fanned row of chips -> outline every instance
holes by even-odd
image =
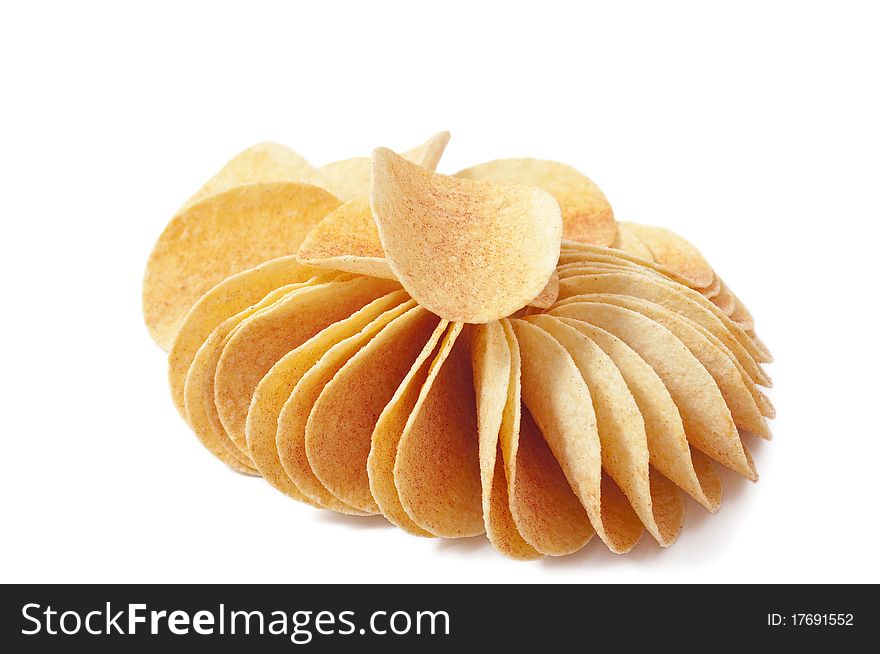
[[[565,164],[531,159],[496,160],[447,176],[433,172],[450,137],[443,132],[401,156],[385,149],[316,169],[284,146],[265,142],[239,154],[185,204],[162,233],[148,263],[144,283],[144,313],[151,335],[169,354],[169,379],[175,405],[206,448],[236,471],[261,476],[278,490],[301,502],[354,515],[380,514],[411,534],[454,538],[485,534],[499,551],[519,560],[576,552],[595,534],[615,553],[631,550],[646,529],[663,547],[673,543],[683,523],[684,493],[714,513],[723,493],[715,462],[755,481],[758,475],[740,432],[767,438],[774,409],[762,389],[771,383],[762,366],[771,356],[754,331],[753,318],[693,245],[666,229],[616,221],[604,195],[591,180]]]

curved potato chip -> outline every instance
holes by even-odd
[[[751,352],[763,358],[762,354],[746,334],[710,302],[693,291],[668,280],[648,280],[642,277],[620,283],[622,275],[599,273],[567,278],[563,297],[556,306],[591,300],[591,295],[607,293],[634,297],[666,308],[697,327],[702,334],[729,356],[741,374],[743,381],[762,415],[768,417],[775,417],[775,409],[767,396],[756,385],[772,386],[771,380],[756,361]],[[654,281],[662,282],[658,285],[651,287]],[[671,285],[667,290],[662,287],[667,284]],[[765,438],[769,438],[769,432],[765,432]]]
[[[477,409],[477,419],[484,527],[488,538],[496,550],[512,558],[524,560],[538,558],[540,553],[523,539],[511,514],[503,458],[499,437],[509,407],[513,402],[519,403],[519,393],[511,386],[519,384],[518,370],[513,369],[510,344],[502,320],[475,326],[472,333],[472,363]]]
[[[631,348],[613,334],[588,323],[568,318],[555,318],[587,335],[608,354],[617,366],[634,398],[644,419],[651,465],[711,512],[715,512],[720,505],[722,493],[722,483],[710,460],[697,460],[706,455],[689,447],[679,411],[663,382],[651,366]]]
[[[681,498],[654,506],[652,500],[652,488],[664,489],[663,481],[650,469],[647,438],[644,420],[638,406],[623,377],[611,358],[585,334],[551,316],[530,316],[527,321],[538,326],[558,341],[568,352],[588,386],[595,411],[602,456],[602,466],[611,476],[627,497],[647,530],[661,546],[667,547],[673,542],[683,524],[683,503]],[[675,491],[667,495],[675,496]]]
[[[573,490],[552,451],[527,408],[520,404],[517,410],[521,416],[518,420],[518,429],[511,433],[511,458],[508,467],[508,492],[511,514],[522,538],[538,553],[549,556],[564,556],[580,550],[590,541],[595,532],[590,522],[589,516]]]
[[[278,416],[299,381],[320,359],[331,348],[339,342],[355,335],[383,313],[407,301],[408,297],[401,289],[375,300],[345,319],[330,325],[276,362],[256,387],[248,412],[246,424],[246,436],[249,453],[257,470],[272,486],[292,497],[312,504],[319,505],[300,492],[281,465],[276,442]]]
[[[450,538],[473,536],[484,533],[482,514],[480,470],[478,449],[476,408],[470,359],[464,338],[459,338],[463,324],[454,323],[446,335],[439,354],[433,363],[400,439],[394,469],[394,479],[402,506],[413,521],[423,529],[435,535]]]
[[[715,275],[713,270],[699,250],[689,242],[677,234],[664,228],[630,223],[625,223],[625,229],[639,238],[650,250],[654,261],[679,274],[688,279],[696,288],[704,288],[711,285]]]
[[[221,322],[258,302],[270,292],[283,286],[315,278],[316,270],[299,264],[293,255],[269,261],[256,267],[228,277],[206,292],[193,306],[183,320],[169,352],[169,364],[168,377],[173,400],[182,416],[186,416],[184,396],[184,384],[187,373],[198,349],[211,333]]]
[[[256,472],[248,454],[240,451],[231,441],[218,416],[214,398],[214,379],[217,365],[224,346],[243,320],[273,304],[293,292],[308,285],[306,282],[281,287],[267,294],[260,302],[243,310],[227,319],[215,328],[197,351],[187,372],[184,384],[184,402],[188,423],[204,446],[219,458],[236,469],[252,474]]]
[[[459,172],[455,176],[467,179],[540,187],[555,197],[560,207],[563,220],[563,233],[566,238],[610,247],[618,230],[611,207],[601,190],[588,178],[570,166],[554,161],[520,158],[496,160],[477,165]]]
[[[718,295],[720,291],[721,285],[721,280],[716,273],[713,280],[711,285],[705,288],[699,290],[699,292],[707,298],[710,299]]]
[[[367,463],[367,469],[371,493],[383,515],[392,523],[414,535],[433,537],[431,533],[418,526],[408,515],[401,503],[394,479],[394,469],[399,443],[408,419],[414,408],[430,371],[437,357],[447,356],[451,342],[445,339],[435,357],[435,352],[449,325],[447,321],[441,320],[437,326],[407,375],[379,417],[371,437],[371,448]]]
[[[702,295],[702,289],[694,289],[688,280],[658,264],[645,262],[627,253],[585,244],[579,244],[569,241],[563,241],[559,262],[558,271],[561,278],[576,275],[579,270],[598,266],[605,267],[612,266],[625,268],[643,274],[653,273],[697,291]],[[764,344],[757,341],[753,333],[749,333],[732,320],[711,301],[703,302],[691,297],[711,310],[736,334],[745,333],[751,343],[745,344],[757,361],[766,362],[772,361],[772,356]]]
[[[322,180],[317,170],[298,154],[286,146],[271,142],[264,142],[255,145],[239,153],[223,166],[219,172],[213,177],[182,206],[181,211],[211,196],[239,186],[253,183],[274,182],[293,182],[318,186],[322,186]]]
[[[346,318],[373,300],[400,288],[395,282],[363,277],[344,282],[332,282],[303,288],[289,295],[273,306],[243,321],[224,347],[217,365],[214,381],[214,391],[217,413],[230,438],[243,452],[247,452],[245,429],[247,416],[254,390],[261,379],[277,361],[330,324]]]
[[[527,305],[530,307],[545,309],[553,305],[557,299],[559,291],[560,280],[558,272],[554,270],[550,278],[545,287],[538,296],[537,296]]]
[[[731,320],[732,320],[738,324],[745,330],[754,330],[754,320],[752,314],[744,304],[734,295],[735,305],[733,310],[730,315]]]
[[[602,475],[602,457],[596,417],[589,389],[575,363],[564,347],[550,335],[535,325],[519,319],[511,321],[520,349],[522,368],[522,393],[524,401],[575,493],[584,507],[597,534],[614,553],[623,553],[630,550],[639,540],[644,530],[642,523],[627,499],[610,479]]]
[[[371,211],[369,198],[365,196],[352,199],[328,215],[313,229],[302,243],[297,258],[301,263],[320,268],[327,268],[387,279],[397,279],[386,258]],[[555,302],[558,292],[559,281],[558,274],[554,271],[542,292],[530,302],[529,306],[546,309]]]
[[[387,261],[371,211],[369,196],[361,196],[350,200],[324,218],[307,236],[300,247],[297,257],[302,263],[317,267],[337,269],[370,276],[388,279],[396,279]]]
[[[438,324],[439,318],[419,306],[388,323],[374,338],[349,359],[323,389],[311,410],[306,427],[305,441],[307,458],[316,476],[330,492],[345,503],[370,513],[378,512],[378,506],[370,491],[367,464],[374,429],[380,415],[403,381]]]
[[[322,185],[331,190],[336,196],[345,201],[364,196],[369,196],[371,183],[371,159],[367,157],[356,157],[326,164],[319,169]],[[401,154],[404,158],[428,170],[435,170],[450,138],[450,133],[445,131],[436,134],[421,145]]]
[[[314,474],[306,453],[306,427],[311,410],[323,389],[346,362],[391,322],[407,312],[417,309],[415,303],[411,300],[382,313],[359,332],[337,343],[323,354],[316,364],[309,369],[299,380],[282,408],[277,421],[276,444],[280,463],[294,485],[313,501],[335,511],[355,515],[371,515],[370,511],[363,511],[346,503],[329,491]]]
[[[729,409],[737,427],[768,440],[771,434],[759,406],[762,396],[735,357],[716,337],[696,323],[652,302],[629,296],[599,293],[574,297],[571,302],[600,302],[626,308],[640,313],[670,330],[696,357],[713,377]]]
[[[167,351],[173,342],[180,324],[190,309],[205,292],[227,277],[275,258],[295,253],[307,233],[329,212],[339,206],[339,200],[317,186],[280,182],[252,184],[231,189],[209,197],[177,214],[168,224],[155,245],[148,261],[143,283],[143,309],[146,324],[155,342]]]
[[[562,268],[568,264],[583,263],[608,263],[647,272],[648,270],[687,286],[693,288],[693,282],[675,271],[657,262],[650,262],[624,251],[605,248],[584,243],[577,243],[570,241],[563,241],[560,256],[560,264]]]
[[[531,415],[522,403],[521,372],[521,360],[518,343],[510,322],[505,319],[502,323],[511,355],[511,378],[507,402],[504,411],[499,440],[507,483],[506,494],[509,514],[519,538],[537,552],[548,556],[559,556],[576,552],[589,542],[595,533],[587,513],[569,483]]]
[[[646,261],[653,262],[654,259],[650,249],[629,227],[629,223],[618,223],[618,229],[615,241],[611,244],[611,248],[625,251]]]
[[[555,316],[573,318],[599,327],[615,335],[639,354],[657,373],[663,381],[679,410],[689,442],[720,463],[753,481],[757,480],[753,462],[740,437],[726,402],[712,376],[694,355],[669,329],[638,312],[615,305],[592,302],[579,302],[553,308],[550,313]]]
[[[711,300],[721,311],[729,317],[734,312],[737,303],[735,297],[727,285],[721,280],[719,293],[714,297]]]
[[[667,280],[654,279],[626,272],[597,273],[565,278],[562,282],[560,304],[573,296],[595,293],[608,293],[633,296],[661,305],[701,325],[723,342],[725,346],[733,352],[736,358],[748,372],[749,377],[757,383],[767,386],[771,385],[770,379],[754,359],[748,345],[753,345],[745,333],[740,331],[741,340],[737,338],[738,333],[728,328],[714,312],[706,308],[700,295],[691,289]]]
[[[559,253],[561,218],[558,205],[551,195],[536,188],[499,185],[436,175],[408,162],[389,150],[379,148],[374,153],[372,207],[382,244],[391,267],[404,287],[422,306],[450,321],[482,323],[504,317],[525,306],[543,290],[555,269]]]

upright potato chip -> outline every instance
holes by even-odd
[[[324,218],[309,234],[300,247],[297,257],[302,263],[322,268],[328,268],[388,279],[396,279],[387,261],[371,211],[369,196],[359,196],[350,200]]]
[[[676,500],[677,489],[668,490],[659,475],[650,469],[645,423],[639,408],[622,375],[612,359],[585,334],[551,316],[543,315],[526,318],[529,322],[538,326],[555,338],[568,352],[588,386],[595,411],[602,454],[602,465],[625,494],[646,528],[662,547],[670,546],[683,524],[683,503],[680,497]],[[655,506],[651,496],[661,492],[666,501]]]
[[[683,316],[704,327],[725,344],[748,372],[749,377],[758,383],[769,386],[770,379],[754,359],[752,352],[757,352],[754,345],[744,332],[737,332],[727,327],[715,313],[706,307],[707,301],[693,290],[668,280],[654,279],[626,272],[601,273],[566,278],[561,285],[561,304],[576,295],[596,293],[608,293],[633,296],[661,305]]]
[[[663,228],[629,223],[625,223],[625,229],[640,239],[650,250],[654,261],[679,274],[686,278],[697,288],[704,288],[711,285],[715,276],[714,271],[697,248],[680,236],[669,230]]]
[[[524,540],[511,514],[503,456],[499,439],[499,435],[506,417],[513,413],[509,409],[515,403],[520,404],[519,388],[519,366],[514,370],[510,343],[506,331],[510,328],[506,321],[497,321],[488,324],[474,326],[472,333],[472,363],[477,409],[477,419],[484,528],[488,538],[497,550],[513,558],[526,560],[539,557],[541,553]],[[516,420],[518,430],[519,416]]]
[[[569,241],[563,241],[559,262],[559,273],[561,278],[577,275],[594,267],[613,267],[648,275],[653,271],[654,276],[659,275],[689,288],[694,288],[690,281],[659,264],[651,264],[627,253]],[[753,356],[759,361],[768,362],[772,361],[772,357],[764,344],[759,342],[753,334],[749,334],[740,326],[730,320],[729,316],[710,301],[708,303],[700,302],[705,306],[711,306],[722,321],[736,332],[743,332],[749,338],[754,349]],[[702,294],[703,289],[695,289]]]
[[[522,537],[535,551],[548,556],[564,556],[578,551],[587,544],[595,533],[587,513],[574,492],[548,444],[528,410],[520,403],[518,410],[521,415],[518,421],[518,429],[511,433],[511,455],[508,466],[509,484],[508,489],[511,515]]]
[[[258,303],[245,309],[225,320],[214,329],[198,350],[187,372],[184,384],[184,399],[187,421],[203,445],[219,458],[236,469],[252,474],[256,473],[249,455],[238,448],[230,439],[219,418],[214,400],[214,380],[218,361],[230,335],[234,333],[242,321],[260,311],[274,304],[291,293],[308,285],[303,283],[284,286],[270,292]]]
[[[193,306],[184,319],[170,350],[168,360],[169,364],[168,377],[174,403],[185,418],[184,384],[186,375],[198,349],[216,327],[226,319],[257,303],[270,292],[285,285],[315,279],[316,270],[299,264],[293,255],[269,261],[256,267],[228,277],[206,292]]]
[[[548,308],[554,304],[558,297],[560,281],[559,274],[554,270],[549,280],[544,288],[539,295],[532,299],[528,306],[540,309],[544,309]]]
[[[411,534],[429,537],[433,535],[416,524],[409,516],[401,503],[394,478],[394,470],[399,443],[408,419],[414,408],[431,369],[438,357],[447,357],[449,349],[454,342],[444,338],[442,347],[437,347],[449,327],[448,321],[440,321],[407,375],[378,418],[371,437],[371,448],[367,463],[367,469],[371,492],[382,514],[391,522]]]
[[[591,263],[607,263],[632,269],[648,274],[649,270],[687,286],[694,287],[693,282],[675,271],[659,263],[644,260],[625,251],[599,247],[584,243],[576,243],[572,241],[563,241],[560,256],[560,266]]]
[[[516,533],[510,533],[508,550],[513,546],[518,554],[530,555],[529,547],[537,553],[552,556],[561,556],[580,550],[595,534],[587,513],[572,489],[562,470],[529,412],[522,404],[521,371],[521,360],[518,342],[509,321],[502,322],[511,357],[511,374],[507,400],[499,435],[499,441],[507,482],[506,493],[500,487],[492,495],[507,498],[507,510]],[[502,507],[494,515],[503,516]],[[502,523],[507,525],[506,515]],[[508,526],[505,531],[512,532]]]
[[[770,439],[770,433],[759,406],[764,399],[735,357],[715,336],[697,324],[655,303],[633,297],[609,294],[593,294],[574,297],[572,302],[601,302],[623,307],[640,313],[666,327],[683,343],[687,346],[713,377],[726,402],[737,427],[766,439]]]
[[[280,462],[276,440],[279,416],[284,405],[303,376],[316,365],[323,355],[336,344],[357,334],[382,314],[406,302],[409,298],[404,291],[400,290],[378,298],[347,318],[328,326],[274,364],[255,389],[247,415],[246,434],[248,449],[255,467],[264,478],[277,489],[296,499],[318,505],[298,489],[287,474]]]
[[[639,258],[652,263],[654,259],[650,249],[635,233],[630,227],[630,223],[618,223],[618,229],[616,238],[610,247],[627,252]]]
[[[319,169],[322,185],[331,190],[336,196],[345,201],[360,197],[369,196],[371,181],[371,159],[367,157],[357,157],[329,163]],[[428,170],[435,170],[450,138],[450,133],[444,131],[434,135],[423,144],[403,153],[404,158]]]
[[[552,315],[580,320],[599,327],[615,335],[639,354],[657,373],[662,379],[679,410],[689,442],[717,461],[753,481],[758,479],[750,455],[742,442],[726,402],[712,376],[687,347],[666,327],[635,311],[615,305],[592,302],[579,302],[556,307],[550,311]]]
[[[231,189],[211,196],[177,214],[169,223],[156,243],[148,261],[143,286],[143,305],[145,321],[154,340],[167,351],[173,342],[182,321],[190,309],[203,294],[226,277],[279,257],[295,253],[303,239],[320,219],[339,205],[339,201],[326,191],[315,186],[280,182],[252,184]]]
[[[523,399],[575,493],[584,507],[597,534],[614,553],[622,553],[630,550],[638,541],[643,531],[643,525],[627,499],[610,479],[602,475],[602,456],[595,411],[589,389],[574,361],[562,345],[539,327],[518,319],[511,321],[521,352]]]
[[[426,308],[447,320],[482,324],[506,316],[526,305],[545,288],[557,264],[561,232],[561,218],[558,205],[551,195],[537,188],[499,185],[436,175],[408,162],[389,150],[379,148],[374,153],[372,207],[382,244],[392,270],[410,295]]]
[[[450,538],[473,536],[484,533],[482,514],[480,469],[477,438],[477,418],[469,353],[463,338],[459,338],[463,325],[455,322],[447,334],[410,415],[400,439],[394,470],[394,479],[402,506],[413,521],[421,528],[435,535]]]
[[[752,314],[744,304],[734,295],[735,304],[734,308],[730,315],[730,318],[745,330],[754,330],[754,320]]]
[[[455,176],[467,179],[540,187],[555,197],[561,209],[563,220],[563,233],[566,238],[603,246],[610,246],[615,238],[617,227],[611,207],[601,190],[588,178],[570,166],[554,161],[522,158],[490,161],[461,171]]]
[[[721,505],[722,482],[708,459],[702,460],[702,453],[689,447],[679,411],[663,382],[651,366],[624,342],[609,332],[587,323],[568,318],[556,318],[588,336],[609,355],[619,370],[635,400],[644,419],[651,465],[657,469],[712,513]]]
[[[731,316],[735,309],[737,304],[736,299],[729,287],[722,280],[720,286],[719,293],[710,300],[727,316]]]
[[[417,310],[414,302],[408,301],[382,313],[359,332],[339,342],[328,350],[299,380],[282,408],[277,421],[276,444],[281,465],[295,486],[313,501],[325,507],[339,512],[356,515],[369,515],[373,512],[358,509],[343,501],[328,490],[314,473],[307,456],[306,447],[306,430],[309,416],[314,405],[326,385],[350,358],[368,343],[387,325],[408,311]]]
[[[263,142],[246,149],[235,156],[213,177],[182,206],[181,211],[209,197],[236,187],[254,183],[277,182],[292,182],[319,186],[323,183],[318,171],[303,158],[288,147],[272,142]]]
[[[439,318],[420,307],[416,307],[387,324],[378,334],[348,360],[322,390],[309,415],[305,435],[306,453],[314,473],[327,489],[344,502],[366,512],[376,513],[379,509],[370,491],[367,467],[373,432],[379,416],[405,378],[439,322]]]
[[[396,283],[372,278],[359,278],[345,282],[333,282],[303,288],[291,294],[273,306],[246,319],[230,337],[224,348],[217,365],[214,381],[215,402],[220,420],[232,440],[242,452],[247,452],[245,429],[247,416],[254,390],[261,379],[277,361],[330,324],[348,317],[362,307],[377,298],[400,288]]]
[[[705,288],[699,289],[699,292],[707,298],[710,299],[718,295],[720,291],[721,285],[721,280],[717,273],[714,277],[711,285]]]

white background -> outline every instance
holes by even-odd
[[[0,16],[0,222],[2,439],[0,581],[516,582],[687,582],[880,581],[876,552],[878,529],[878,242],[880,159],[879,20],[870,3],[612,3],[596,8],[581,2],[323,2],[130,4],[126,3],[4,3]],[[343,518],[295,504],[261,481],[232,473],[204,451],[177,415],[166,389],[165,358],[142,326],[139,284],[151,246],[174,210],[231,155],[266,138],[292,146],[316,164],[369,152],[375,145],[409,148],[441,128],[453,134],[441,171],[505,156],[534,156],[568,161],[592,177],[606,192],[619,218],[668,226],[695,242],[755,314],[759,332],[776,355],[771,396],[779,411],[771,444],[750,441],[762,479],[756,486],[726,474],[725,503],[715,517],[690,504],[683,533],[671,549],[661,550],[647,536],[629,556],[611,556],[597,540],[569,558],[520,564],[498,556],[482,538],[450,542],[413,538],[377,519]]]

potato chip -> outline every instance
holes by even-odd
[[[503,496],[507,501],[509,514],[517,534],[511,534],[510,539],[523,555],[530,554],[529,550],[518,544],[520,539],[536,552],[551,556],[561,556],[578,551],[591,540],[595,532],[585,511],[528,410],[522,405],[521,372],[521,360],[518,342],[509,321],[503,320],[502,324],[511,356],[511,377],[499,437],[499,441],[507,482],[506,491],[493,485],[493,496]],[[502,515],[500,506],[495,515]],[[494,502],[499,505],[501,497]]]
[[[532,299],[528,306],[540,309],[546,309],[553,305],[556,301],[558,296],[560,279],[558,274],[555,269],[545,287],[538,296]]]
[[[394,478],[394,470],[399,443],[408,419],[414,408],[431,369],[441,357],[446,357],[453,342],[443,338],[449,326],[447,321],[441,320],[401,384],[378,418],[371,437],[371,448],[367,463],[367,469],[371,492],[382,514],[391,522],[411,534],[429,537],[433,535],[416,524],[409,516],[401,503]],[[442,338],[444,343],[438,348]]]
[[[721,285],[721,281],[720,277],[716,274],[710,286],[700,289],[698,291],[708,299],[710,299],[718,295],[720,291]]]
[[[322,220],[310,233],[301,246],[297,257],[301,263],[320,268],[326,268],[388,279],[397,279],[387,261],[371,211],[369,198],[365,196],[350,200]],[[558,294],[558,275],[554,272],[544,288],[528,305],[540,308],[547,308],[552,305]]]
[[[490,161],[461,171],[455,176],[467,179],[509,184],[518,184],[542,188],[555,197],[561,209],[563,221],[563,233],[565,238],[609,247],[615,239],[617,228],[611,207],[601,190],[588,178],[570,166],[554,161],[521,158]]]
[[[518,429],[511,431],[508,471],[508,491],[511,515],[522,537],[535,551],[548,556],[564,556],[578,551],[587,544],[595,533],[587,513],[574,492],[548,444],[527,408],[521,403],[517,409],[521,416],[518,421]]]
[[[602,456],[602,466],[611,476],[624,493],[649,533],[665,548],[674,541],[683,522],[683,502],[681,498],[675,499],[677,490],[668,490],[660,475],[650,469],[647,439],[644,420],[638,406],[623,377],[611,358],[584,333],[550,316],[543,315],[526,318],[531,323],[538,326],[556,339],[568,352],[588,386],[595,411]],[[652,497],[653,492],[663,493],[664,504],[653,506]]]
[[[254,183],[279,182],[293,182],[318,186],[322,186],[322,180],[317,170],[298,154],[285,146],[271,142],[263,142],[244,150],[227,162],[224,167],[184,204],[181,211],[209,197],[236,187]]]
[[[626,230],[639,238],[650,250],[654,261],[679,274],[689,280],[694,287],[703,288],[710,286],[714,278],[714,271],[697,248],[683,238],[671,231],[663,228],[632,223],[626,223]]]
[[[597,534],[614,553],[622,553],[630,550],[639,540],[643,531],[643,525],[629,502],[612,481],[602,474],[602,457],[596,417],[589,389],[575,363],[562,345],[540,328],[522,320],[512,320],[512,324],[520,348],[522,367],[522,392],[524,401],[575,493],[584,507]]]
[[[469,350],[464,338],[460,338],[462,323],[453,323],[446,335],[400,438],[394,469],[394,478],[401,504],[411,519],[421,528],[435,535],[450,538],[473,536],[484,533],[482,514],[480,469],[477,438],[476,409]]]
[[[328,268],[388,279],[396,279],[387,261],[371,211],[369,196],[361,196],[350,200],[324,218],[310,233],[303,242],[297,256],[302,263],[322,268]]]
[[[306,451],[306,428],[311,410],[324,388],[345,363],[391,322],[409,311],[419,310],[411,300],[381,314],[359,332],[339,342],[328,350],[299,380],[282,408],[277,421],[276,444],[281,465],[295,486],[313,501],[335,511],[356,515],[372,515],[371,511],[363,511],[344,502],[325,487],[312,470]]]
[[[615,305],[593,302],[579,302],[553,308],[550,313],[555,316],[573,318],[599,327],[613,334],[637,352],[661,377],[680,412],[689,442],[717,461],[753,481],[757,480],[753,462],[740,438],[729,409],[713,377],[687,347],[666,327],[635,311]]]
[[[307,422],[305,440],[307,457],[314,473],[327,489],[345,503],[367,512],[376,513],[379,509],[370,491],[367,467],[373,431],[381,413],[405,378],[438,324],[440,319],[419,306],[392,321],[346,362],[321,392],[312,409]]]
[[[536,188],[499,185],[436,175],[410,163],[389,150],[379,148],[374,153],[372,206],[381,241],[391,268],[409,294],[423,306],[447,320],[482,324],[506,316],[526,305],[544,289],[554,271],[559,253],[561,218],[558,205],[551,195]]]
[[[737,303],[735,297],[727,285],[722,280],[719,293],[714,297],[711,300],[723,313],[729,316],[734,312]]]
[[[182,321],[190,309],[205,292],[227,277],[275,258],[295,253],[305,236],[320,219],[339,205],[339,201],[323,189],[303,184],[279,182],[246,185],[215,194],[177,214],[166,227],[150,255],[143,283],[143,305],[145,320],[153,339],[167,352],[173,342]]]
[[[214,400],[214,380],[218,361],[230,335],[235,331],[243,320],[272,305],[292,292],[308,284],[291,284],[271,291],[258,303],[245,309],[224,321],[214,329],[198,350],[187,372],[184,385],[184,401],[188,423],[204,446],[219,458],[236,469],[252,474],[256,473],[249,455],[234,445],[220,422]]]
[[[370,193],[371,181],[371,159],[367,157],[357,157],[329,163],[321,167],[319,171],[322,181],[321,185],[331,190],[336,196],[345,201],[351,200],[359,197],[368,197]],[[428,170],[435,170],[450,138],[449,132],[439,132],[423,144],[403,153],[404,158]]]
[[[661,273],[662,267],[652,270],[634,261],[628,261],[600,252],[575,251],[563,249],[558,270],[561,278],[576,276],[584,273],[603,272],[607,269],[622,272],[631,272],[656,278],[661,277],[685,287],[690,288],[684,279],[673,273]],[[757,342],[753,335],[749,335],[741,326],[734,322],[710,300],[697,298],[696,294],[682,290],[688,297],[715,313],[725,326],[732,331],[758,362],[769,362],[773,360],[765,345]]]
[[[700,295],[691,289],[666,280],[653,279],[626,272],[611,272],[565,278],[562,283],[560,303],[576,295],[596,293],[609,293],[633,296],[659,304],[701,325],[723,342],[725,346],[733,352],[736,358],[748,372],[749,378],[765,386],[770,386],[770,379],[755,360],[749,350],[755,347],[745,333],[741,332],[741,340],[737,339],[737,333],[728,329],[718,316],[702,304],[705,300],[695,300]]]
[[[399,290],[374,300],[347,318],[326,327],[311,338],[276,362],[258,384],[253,395],[246,420],[246,436],[249,453],[257,470],[270,484],[291,497],[317,505],[312,499],[307,497],[297,488],[281,465],[276,442],[279,414],[299,381],[321,358],[326,352],[338,343],[355,335],[384,313],[406,302],[409,298],[404,291]]]
[[[242,452],[247,452],[245,425],[253,393],[260,380],[280,358],[306,341],[328,325],[345,318],[373,300],[399,288],[396,283],[372,278],[360,278],[346,282],[334,282],[302,288],[289,295],[273,306],[246,319],[230,337],[224,348],[217,365],[214,381],[215,402],[220,420],[232,440]]]
[[[621,250],[615,250],[582,243],[575,243],[571,241],[563,241],[560,257],[560,266],[563,267],[568,264],[583,263],[608,263],[640,271],[646,274],[649,270],[687,286],[693,287],[692,281],[659,263],[648,262]]]
[[[600,293],[573,297],[572,302],[591,301],[609,303],[636,311],[665,326],[682,342],[688,347],[712,375],[724,398],[738,427],[766,439],[771,437],[759,405],[766,399],[759,392],[733,354],[712,334],[697,324],[659,305],[634,297]]]
[[[630,227],[630,223],[618,223],[618,230],[615,240],[610,247],[614,249],[622,250],[648,262],[653,262],[654,259],[650,249],[634,232]]]
[[[671,396],[660,378],[650,365],[631,348],[613,334],[593,325],[568,318],[555,318],[585,334],[605,351],[617,366],[636,402],[644,420],[651,465],[711,512],[715,512],[720,505],[722,492],[722,482],[711,462],[699,451],[689,447],[680,414]]]
[[[475,326],[472,333],[472,363],[477,409],[477,419],[484,528],[489,539],[495,549],[513,558],[525,560],[538,558],[541,554],[522,537],[511,513],[504,462],[499,435],[506,417],[509,423],[513,404],[519,405],[519,366],[514,371],[510,342],[506,333],[509,328],[506,320]],[[518,431],[519,415],[516,419]]]
[[[283,286],[316,278],[317,270],[300,265],[292,255],[269,261],[254,268],[228,277],[206,292],[193,306],[185,317],[169,352],[169,366],[168,377],[174,402],[182,416],[186,416],[184,397],[184,384],[187,372],[198,349],[211,333],[221,322],[258,302],[270,292]]]
[[[754,330],[754,319],[751,313],[745,305],[734,295],[735,305],[733,310],[730,315],[731,320],[737,323],[744,330]]]

